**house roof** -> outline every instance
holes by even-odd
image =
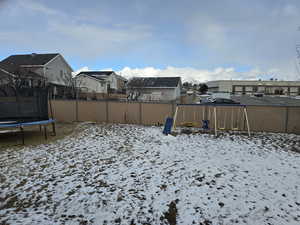
[[[34,53],[32,54],[16,55],[12,55],[6,58],[0,62],[0,67],[12,73],[13,73],[19,70],[20,66],[27,66],[31,65],[36,66],[42,66],[44,65],[59,55],[59,53],[43,54],[38,54]]]
[[[109,76],[115,73],[114,71],[83,71],[81,72],[77,75],[81,75],[84,74],[90,76]]]
[[[108,76],[112,75],[113,74],[119,79],[126,81],[127,80],[123,77],[117,74],[113,71],[83,71],[81,72],[76,76],[84,75],[89,76],[90,76],[97,79],[102,80],[103,80]]]
[[[98,71],[95,72],[97,73],[93,73],[93,71],[83,72],[85,71],[81,72],[77,75],[75,76],[77,77],[81,76],[85,76],[93,78],[100,81],[104,81],[106,80],[105,77],[107,75],[101,75],[97,74]]]
[[[133,77],[128,83],[128,87],[134,88],[132,87],[139,88],[144,88],[163,87],[167,87],[171,88],[173,87],[177,87],[180,82],[181,82],[181,78],[179,77]]]

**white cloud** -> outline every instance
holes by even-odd
[[[74,14],[69,14],[61,8],[52,8],[43,3],[32,0],[25,1],[21,0],[17,0],[15,5],[5,11],[7,20],[11,22],[14,26],[9,26],[5,29],[0,30],[0,36],[3,46],[12,46],[25,52],[29,49],[33,49],[40,52],[59,52],[68,56],[75,55],[82,59],[92,59],[98,57],[110,56],[130,51],[140,47],[142,43],[152,37],[152,28],[148,25],[136,23],[109,23],[103,24],[101,20],[97,23],[90,23],[80,15]],[[38,23],[32,24],[38,19]],[[19,20],[18,24],[13,22]]]
[[[235,68],[229,67],[231,68],[225,68],[219,67],[212,70],[201,69],[189,68],[190,67],[183,68],[173,67],[169,66],[164,69],[158,69],[153,67],[139,68],[134,68],[126,67],[117,72],[128,79],[132,77],[144,77],[151,76],[155,77],[172,76],[181,76],[183,81],[196,82],[194,83],[204,82],[212,80],[241,79],[246,79],[250,80],[271,78],[272,77],[280,79],[285,79],[281,76],[272,76],[278,72],[278,71],[274,69],[266,71],[262,71],[258,69],[254,69],[247,72],[236,72]]]
[[[268,68],[278,68],[283,73],[285,73],[285,79],[293,79],[297,78],[295,74],[294,57],[295,59],[295,42],[299,43],[299,32],[296,31],[299,24],[299,3],[292,4],[287,2],[268,4],[262,1],[247,5],[247,3],[237,3],[226,6],[227,2],[223,1],[216,8],[225,10],[219,10],[216,14],[212,15],[209,11],[205,12],[193,13],[187,18],[185,23],[187,38],[188,42],[200,53],[206,51],[210,53],[206,59],[209,63],[220,64],[231,64],[248,65],[254,67],[258,67],[264,70],[268,70]],[[215,6],[209,9],[215,9]]]
[[[83,71],[89,71],[89,69],[86,65],[85,67],[83,67],[73,72],[72,73],[73,78],[74,77],[78,74]]]
[[[25,9],[27,9],[31,11],[33,11],[44,14],[49,15],[62,15],[59,11],[45,6],[42,4],[38,2],[30,0],[26,0],[28,1],[18,1],[19,6]]]
[[[278,69],[271,69],[267,71],[263,71],[259,69],[253,69],[249,71],[245,72],[239,72],[234,69],[236,68],[230,67],[226,68],[220,67],[210,70],[204,69],[199,69],[188,67],[184,67],[182,68],[169,66],[163,69],[159,69],[154,67],[136,68],[125,67],[117,72],[116,73],[128,79],[135,77],[176,77],[180,76],[183,82],[187,81],[189,82],[198,83],[205,82],[213,80],[251,80],[266,79],[275,78],[281,80],[288,80],[282,75],[280,75]],[[73,73],[73,76],[83,71],[90,71],[90,69],[86,66],[79,69]],[[97,69],[100,71],[113,71],[113,68],[105,68],[103,69]],[[92,70],[97,70],[96,68]]]
[[[59,52],[77,62],[84,61],[85,65],[95,65],[96,60],[106,62],[120,66],[126,62],[128,66],[137,64],[151,65],[155,67],[139,68],[132,68],[126,67],[119,71],[129,76],[135,75],[164,76],[181,76],[187,80],[236,79],[255,79],[266,74],[287,80],[300,79],[300,70],[295,63],[295,44],[300,42],[298,29],[300,16],[299,12],[300,6],[299,1],[295,0],[272,3],[267,1],[254,0],[248,3],[235,1],[218,1],[218,5],[213,1],[195,1],[187,5],[183,1],[175,0],[170,4],[159,1],[127,3],[111,1],[105,2],[95,1],[89,5],[78,1],[75,5],[72,1],[0,0],[0,24],[2,28],[0,32],[1,52],[7,53],[36,52]],[[237,72],[238,65],[260,69],[242,73]],[[156,69],[155,65],[176,65],[177,67],[167,67],[163,69]],[[231,65],[236,68],[224,68],[224,65]],[[216,68],[210,70],[194,68]],[[152,17],[154,9],[157,15]],[[5,4],[5,10],[1,9]]]
[[[88,24],[66,23],[65,24],[52,22],[50,28],[51,32],[55,33],[60,36],[66,41],[60,47],[66,49],[73,54],[78,54],[82,56],[90,58],[100,56],[108,55],[122,51],[127,51],[133,49],[132,44],[133,44],[151,37],[151,32],[147,26],[137,26],[133,25],[124,27],[117,26],[105,27],[92,25]]]

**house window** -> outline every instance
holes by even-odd
[[[246,87],[244,85],[242,88],[242,94],[245,95],[246,93]]]
[[[258,92],[258,87],[257,86],[253,86],[253,92]]]

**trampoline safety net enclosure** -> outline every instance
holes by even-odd
[[[0,89],[0,122],[24,122],[45,120],[49,120],[48,111],[48,87],[30,88],[28,87],[16,88],[8,86],[2,86]]]

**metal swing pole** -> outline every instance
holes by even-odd
[[[247,112],[246,106],[244,106],[244,112],[246,120],[248,134],[249,138],[251,136],[250,131],[249,122]]]
[[[178,110],[178,106],[176,106],[176,108],[174,116],[174,120],[172,129],[174,130],[176,127],[176,123]]]

